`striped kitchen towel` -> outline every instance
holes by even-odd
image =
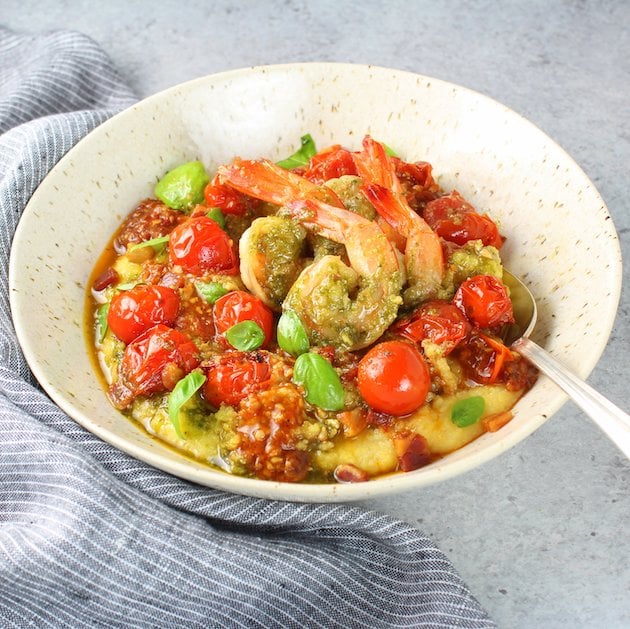
[[[0,393],[0,626],[111,627],[494,627],[441,550],[413,527],[390,517],[345,505],[310,505],[276,502],[233,495],[190,484],[134,459],[88,433],[51,402],[32,377],[15,337],[9,306],[7,273],[11,240],[23,208],[42,179],[67,150],[109,116],[134,102],[134,97],[103,52],[88,37],[67,31],[30,36],[0,28]]]

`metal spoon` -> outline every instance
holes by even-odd
[[[573,374],[528,337],[533,330],[537,319],[537,309],[535,299],[527,287],[515,276],[504,270],[503,281],[510,291],[516,323],[506,327],[502,336],[505,343],[529,361],[567,393],[573,401],[595,422],[630,460],[630,416]]]

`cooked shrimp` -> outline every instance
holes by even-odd
[[[217,171],[219,181],[247,195],[278,206],[284,206],[290,202],[300,199],[314,199],[343,208],[343,204],[332,190],[324,186],[317,185],[306,179],[279,166],[267,159],[253,160],[243,160],[238,158],[229,164],[220,166]]]
[[[307,232],[294,219],[277,216],[268,216],[255,219],[243,234],[239,242],[240,271],[243,282],[248,289],[272,309],[279,311],[289,289],[305,266],[306,261],[302,254],[303,247]]]
[[[313,200],[298,200],[287,204],[287,208],[302,225],[320,235],[345,245],[350,266],[346,265],[339,256],[326,255],[304,269],[289,291],[282,308],[295,311],[303,322],[313,343],[321,345],[330,344],[352,350],[363,348],[377,340],[395,319],[401,300],[402,279],[397,257],[391,244],[376,223],[354,213]]]
[[[364,181],[362,189],[367,199],[372,203],[379,214],[392,228],[406,239],[404,250],[408,286],[404,293],[405,304],[413,305],[438,295],[444,274],[444,260],[440,239],[424,220],[407,203],[393,165],[382,144],[373,140],[370,136],[366,136],[363,142],[364,151],[354,155],[355,161],[359,175]]]

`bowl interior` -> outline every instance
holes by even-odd
[[[530,434],[564,402],[565,396],[543,376],[515,408],[515,419],[497,433],[487,434],[462,449],[423,469],[353,485],[294,485],[231,477],[189,459],[155,440],[109,405],[88,354],[83,326],[86,283],[93,264],[123,217],[143,198],[151,195],[156,181],[166,171],[184,161],[202,159],[209,171],[236,156],[282,158],[294,150],[302,134],[310,131],[320,148],[336,142],[357,149],[366,132],[385,142],[407,160],[429,160],[443,189],[457,189],[477,207],[497,219],[507,240],[501,253],[507,268],[524,279],[539,302],[539,322],[532,337],[582,377],[587,377],[602,353],[611,330],[620,294],[621,272],[619,245],[608,211],[592,183],[566,153],[536,127],[501,104],[472,91],[428,77],[383,68],[338,64],[296,64],[253,68],[209,76],[173,88],[142,101],[97,128],[64,157],[35,192],[22,217],[12,246],[10,274],[12,312],[19,340],[35,376],[59,406],[83,426],[124,451],[161,469],[201,484],[245,494],[289,500],[326,501],[358,499],[429,484],[453,476],[494,457]]]

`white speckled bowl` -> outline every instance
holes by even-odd
[[[197,483],[239,493],[288,500],[311,501],[355,500],[429,484],[454,476],[496,456],[529,435],[562,405],[566,396],[543,376],[516,407],[513,421],[496,433],[488,434],[439,461],[417,471],[353,485],[294,485],[233,477],[192,461],[161,444],[110,406],[89,358],[82,323],[87,277],[103,248],[124,215],[149,194],[163,172],[184,161],[201,158],[210,170],[236,156],[281,158],[293,150],[301,134],[311,132],[320,148],[335,142],[357,149],[366,132],[389,143],[403,158],[430,160],[442,188],[456,188],[480,210],[491,212],[508,238],[502,253],[508,267],[526,280],[538,300],[540,319],[533,338],[583,378],[591,372],[606,345],[618,303],[621,281],[620,249],[607,209],[592,183],[565,152],[533,125],[504,106],[477,93],[436,79],[394,70],[366,66],[316,63],[252,68],[205,77],[172,88],[140,102],[97,128],[62,159],[33,195],[16,232],[10,266],[11,305],[17,333],[30,366],[43,387],[61,408],[87,429],[122,450],[157,467]]]

